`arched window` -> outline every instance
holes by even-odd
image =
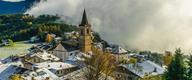
[[[81,29],[81,33],[83,36],[83,29]]]
[[[89,29],[87,29],[87,34],[89,34]]]

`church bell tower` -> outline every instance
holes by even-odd
[[[91,50],[92,46],[92,33],[91,26],[88,22],[86,12],[84,9],[82,20],[80,25],[79,26],[79,36],[80,34],[79,39],[79,43],[80,51],[85,53],[89,53],[88,52],[93,50]]]

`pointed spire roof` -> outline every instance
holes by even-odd
[[[82,20],[80,26],[84,26],[84,25],[88,24],[87,15],[86,14],[86,10],[84,9]]]

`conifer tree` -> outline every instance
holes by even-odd
[[[192,80],[192,55],[191,55],[188,62],[187,62],[189,66],[187,69],[187,74],[186,72],[187,78],[186,80]]]
[[[176,49],[174,57],[172,60],[172,61],[168,67],[168,70],[165,75],[166,80],[186,80],[185,77],[185,70],[186,70],[184,66],[183,56],[181,52],[181,49]]]

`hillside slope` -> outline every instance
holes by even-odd
[[[48,15],[42,15],[36,18],[32,16],[28,15],[18,14],[13,14],[11,15],[1,15],[0,18],[0,40],[9,38],[14,40],[15,41],[21,41],[30,39],[30,37],[37,35],[41,35],[41,34],[46,32],[53,33],[59,36],[63,36],[61,35],[65,32],[69,32],[75,30],[76,30],[76,26],[70,25],[63,23],[59,23],[56,21],[60,18],[58,16]]]

